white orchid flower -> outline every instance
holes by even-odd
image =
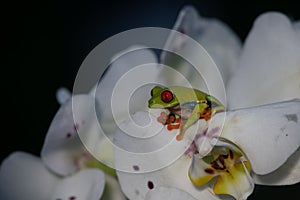
[[[60,108],[54,118],[51,124],[47,134],[45,140],[41,153],[41,157],[46,166],[56,173],[63,175],[67,175],[71,174],[87,165],[94,160],[85,147],[82,142],[79,133],[84,132],[87,137],[85,138],[92,138],[94,139],[97,134],[97,130],[93,122],[89,117],[89,113],[93,112],[92,103],[92,97],[88,95],[76,95],[66,101]],[[74,117],[74,113],[80,113],[80,117],[78,114],[78,121],[75,121]],[[96,140],[95,142],[100,142]]]
[[[300,60],[299,55],[300,45],[299,22],[293,23],[284,15],[277,13],[270,13],[262,15],[255,23],[252,30],[247,38],[239,63],[239,67],[230,81],[227,88],[227,92],[229,100],[229,106],[232,108],[247,107],[255,105],[259,105],[296,98],[300,98]],[[282,167],[266,176],[254,176],[256,183],[267,185],[274,185],[291,184],[299,182],[300,160],[300,154],[298,149]],[[254,80],[249,77],[255,76]],[[258,88],[254,84],[260,85]]]
[[[221,199],[215,194],[228,194],[237,199],[245,199],[252,193],[255,183],[277,185],[298,183],[300,178],[298,159],[299,161],[300,127],[299,121],[300,113],[300,100],[289,100],[299,97],[299,64],[297,64],[298,43],[294,29],[284,16],[280,14],[267,13],[258,18],[246,42],[242,56],[241,61],[237,62],[236,57],[232,56],[227,57],[229,63],[239,63],[241,72],[226,75],[229,69],[226,65],[219,64],[221,73],[229,84],[228,88],[229,92],[233,86],[240,89],[230,97],[229,102],[230,107],[243,107],[265,104],[265,105],[234,110],[217,114],[208,122],[201,120],[188,129],[181,141],[176,140],[177,130],[170,131],[157,122],[158,113],[137,112],[119,126],[115,135],[115,165],[121,186],[126,195],[131,199],[146,199],[157,198],[157,194],[167,194],[171,196],[177,193],[184,196],[184,192],[180,192],[176,188],[186,192],[196,199]],[[181,14],[175,28],[180,31],[188,34],[197,39],[202,37],[196,35],[200,24],[194,10],[188,6]],[[182,49],[184,56],[188,51],[193,53],[193,49],[189,51],[185,41],[171,35],[166,45],[174,45],[174,49]],[[273,37],[269,37],[268,33],[275,33],[292,35],[293,37],[284,37],[292,42],[280,45],[276,48],[270,44],[276,40],[279,44],[287,42]],[[253,71],[243,66],[244,61],[249,65],[255,60],[255,67],[265,65],[262,69],[263,74],[258,74],[261,79],[257,79],[254,73],[259,73],[261,68]],[[270,55],[276,49],[283,47],[289,48],[291,44],[291,50],[280,49],[273,54],[275,58],[278,52],[281,57],[276,57],[282,62],[266,63],[270,60]],[[193,74],[185,70],[186,63],[174,67],[194,81]],[[271,63],[276,64],[276,69],[285,66],[292,73],[284,73],[282,68],[274,71],[270,70]],[[172,55],[164,54],[162,62],[172,65]],[[252,87],[250,95],[242,86],[249,84],[260,84]],[[254,45],[259,43],[268,54],[261,54]],[[210,42],[203,36],[202,40],[208,49]],[[157,188],[160,191],[162,187],[169,187],[173,189],[154,192]],[[255,91],[258,87],[262,87],[262,92],[255,95]],[[211,51],[212,57],[218,61],[218,55]],[[269,84],[263,85],[267,72]],[[269,101],[257,101],[260,95]],[[258,55],[258,58],[252,57],[247,52]],[[258,41],[255,34],[263,34]],[[277,86],[274,90],[270,88],[275,82]],[[245,102],[240,102],[241,98],[246,98]],[[230,46],[226,42],[226,46],[230,51]],[[240,100],[232,101],[237,96]],[[247,77],[250,71],[253,76]],[[231,43],[235,48],[237,43]],[[245,83],[238,84],[243,79]],[[293,79],[288,79],[291,74]],[[161,74],[160,77],[169,74]],[[241,103],[244,106],[236,106]],[[283,65],[282,61],[288,62]],[[137,137],[143,135],[142,139]],[[271,29],[275,27],[276,31]]]
[[[40,158],[24,152],[14,152],[3,161],[0,170],[0,199],[11,200],[21,199],[26,200],[76,200],[83,199],[96,200],[100,199],[104,189],[105,183],[105,177],[102,171],[95,169],[85,169],[66,177],[57,176],[57,175],[49,171],[44,165]]]
[[[134,132],[153,135],[157,128],[153,125],[136,131],[134,122],[138,124],[147,124],[149,115],[145,112],[139,112],[132,116],[133,122],[129,120],[124,122],[116,133],[115,140],[117,148],[115,152],[116,166],[120,171],[118,172],[119,180],[124,191],[131,199],[144,199],[147,191],[159,186],[170,186],[179,188],[198,198],[217,199],[209,190],[204,187],[213,177],[219,176],[213,188],[214,194],[228,194],[233,196],[237,199],[244,199],[253,192],[254,182],[251,177],[250,172],[260,175],[269,174],[277,169],[298,149],[300,142],[299,132],[300,126],[296,119],[300,118],[300,101],[289,101],[280,103],[226,112],[226,120],[223,127],[224,113],[216,114],[209,124],[208,130],[203,130],[205,122],[199,122],[199,128],[194,136],[194,140],[191,140],[195,126],[190,128],[185,135],[185,139],[179,142],[175,138],[177,131],[168,131],[166,127],[149,140],[139,140],[125,134]],[[216,138],[220,135],[220,141],[211,140],[211,144],[218,146],[206,157],[201,156],[202,143],[196,141],[208,135],[212,138]],[[299,182],[300,175],[296,173],[293,181]],[[150,121],[155,122],[157,116],[150,115]],[[172,165],[167,166],[168,162]],[[266,146],[275,148],[266,148]]]
[[[68,98],[68,91],[64,89],[59,89],[57,96],[59,101],[63,103],[53,120],[48,131],[41,153],[41,158],[47,167],[54,172],[62,176],[70,175],[79,171],[90,168],[96,168],[105,172],[105,192],[101,199],[125,199],[125,198],[115,177],[115,171],[104,163],[100,162],[102,161],[110,163],[113,158],[112,153],[109,149],[108,141],[101,137],[99,133],[98,124],[93,117],[94,110],[93,97],[89,94],[75,95]],[[94,155],[99,155],[99,157],[94,157]]]
[[[228,194],[237,199],[245,199],[252,193],[255,183],[280,185],[298,183],[300,178],[299,150],[300,138],[299,134],[300,100],[289,100],[299,97],[299,61],[297,56],[299,30],[296,23],[293,27],[283,15],[271,13],[258,18],[247,40],[240,59],[241,45],[239,40],[227,26],[217,20],[208,20],[200,17],[192,7],[186,7],[180,14],[174,29],[184,34],[171,34],[166,44],[167,49],[204,65],[213,66],[207,58],[191,45],[184,35],[188,35],[205,47],[217,64],[229,93],[229,108],[244,108],[216,114],[210,121],[200,120],[188,129],[181,141],[175,140],[178,130],[169,130],[156,120],[162,110],[146,111],[151,84],[141,89],[131,100],[131,118],[126,120],[127,112],[122,103],[114,103],[115,99],[128,101],[122,98],[125,94],[125,88],[135,86],[122,83],[123,75],[133,67],[147,63],[154,63],[148,72],[138,77],[130,77],[135,84],[140,80],[155,80],[164,85],[177,83],[181,81],[160,66],[153,52],[138,46],[121,52],[100,82],[90,93],[71,96],[67,90],[60,90],[56,98],[62,105],[49,128],[41,154],[41,160],[28,154],[16,153],[6,159],[1,166],[0,191],[3,198],[18,199],[99,199],[103,192],[105,178],[106,184],[102,199],[125,199],[111,167],[116,167],[119,181],[126,196],[131,199],[157,199],[162,198],[183,199],[220,199],[219,194]],[[205,79],[188,67],[192,66],[170,52],[161,54],[161,63],[172,66],[187,78],[193,87],[206,91]],[[225,103],[223,89],[216,86],[215,96]],[[41,176],[32,176],[32,184],[24,185],[25,177],[34,174],[31,169]],[[271,63],[270,54],[279,46],[275,61]],[[283,73],[281,66],[287,66],[289,73]],[[259,88],[253,87],[253,82],[264,86]],[[40,188],[36,197],[31,191]],[[111,141],[114,137],[114,159]],[[98,168],[108,173],[104,177],[102,171],[91,168]],[[256,68],[249,69],[248,65],[253,65],[253,59]],[[267,82],[263,79],[267,74],[270,78]],[[276,41],[277,36],[287,40]],[[213,79],[215,74],[210,74],[209,79]],[[255,76],[261,69],[263,74]],[[83,182],[85,187],[77,189]],[[275,72],[271,71],[270,66],[274,66]],[[103,129],[108,135],[102,135]],[[110,111],[112,103],[115,107]],[[16,185],[15,180],[21,180]],[[13,193],[14,189],[20,193]],[[251,74],[251,79],[246,78]],[[258,105],[262,106],[246,108]]]
[[[54,173],[60,176],[70,176],[83,170],[91,168],[96,168],[105,172],[105,188],[101,199],[111,199],[118,200],[126,199],[116,178],[115,170],[111,168],[113,165],[113,150],[109,139],[113,137],[113,132],[114,126],[111,122],[112,117],[108,111],[110,100],[108,99],[115,83],[131,66],[123,67],[127,63],[115,61],[100,81],[89,93],[73,95],[65,88],[60,88],[57,93],[57,99],[61,106],[54,118],[49,128],[41,153],[41,159],[46,167]],[[99,121],[104,121],[106,131],[106,135],[101,134],[101,128],[99,128]],[[133,55],[145,61],[143,51]],[[118,70],[121,63],[124,70]],[[136,49],[131,47],[130,51]],[[98,120],[98,114],[100,119]]]

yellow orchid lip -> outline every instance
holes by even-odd
[[[231,195],[239,199],[238,196],[244,195],[242,193],[247,192],[248,188],[247,184],[246,183],[246,188],[243,182],[247,181],[248,177],[247,175],[250,171],[250,165],[248,161],[243,161],[245,162],[239,162],[235,163],[233,167],[231,169],[227,169],[225,173],[220,173],[220,175],[216,181],[213,187],[213,190],[215,194],[226,194]],[[245,170],[246,167],[246,172]]]
[[[241,161],[240,159],[242,155],[240,152],[236,152],[231,149],[226,148],[226,154],[224,154],[224,146],[221,154],[219,147],[215,147],[212,152],[212,154],[201,159],[197,154],[193,156],[193,160],[188,174],[191,181],[195,186],[204,186],[214,178],[216,178],[212,189],[215,194],[227,194],[232,196],[238,199],[244,198],[244,196],[252,192],[254,185],[250,176],[251,167],[249,161]]]

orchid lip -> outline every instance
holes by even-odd
[[[214,180],[213,189],[214,194],[227,194],[232,196],[238,199],[244,198],[245,195],[249,195],[252,191],[254,187],[253,182],[249,174],[251,170],[251,166],[247,160],[243,159],[241,152],[226,148],[226,154],[224,151],[224,147],[216,146],[209,155],[201,159],[197,154],[193,155],[192,163],[188,174],[191,181],[195,186],[203,186],[210,182]]]

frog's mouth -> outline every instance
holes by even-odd
[[[162,109],[167,108],[159,104],[155,104],[152,102],[148,102],[148,107],[151,108],[158,108]]]
[[[165,108],[166,110],[167,108],[170,112],[175,113],[182,111],[181,110],[180,104],[177,104],[177,105],[166,107]]]
[[[172,105],[170,106],[165,106],[158,103],[154,103],[156,102],[152,100],[149,100],[148,103],[148,107],[150,108],[154,108],[167,109],[169,110],[176,107],[177,109],[177,106],[180,110],[179,104]]]
[[[156,103],[156,101],[152,99],[151,98],[148,102],[148,107],[151,108],[163,108],[161,109],[165,108],[167,108],[162,105],[158,103]]]

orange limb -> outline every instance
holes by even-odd
[[[177,122],[176,121],[176,116],[174,114],[170,114],[168,117],[167,121],[166,119],[166,124],[169,124]]]
[[[183,120],[180,118],[175,118],[177,117],[173,114],[166,115],[168,114],[166,112],[162,112],[160,116],[157,119],[158,122],[162,123],[162,124],[167,126],[167,130],[172,131],[170,130],[176,129],[180,129],[183,124],[184,124],[184,120]],[[177,141],[180,141],[182,139],[181,136],[182,135],[177,135],[176,138]]]
[[[211,119],[212,112],[211,108],[206,108],[203,113],[204,114],[199,113],[199,118],[204,119],[207,121]]]
[[[167,124],[167,129],[170,131],[174,129],[179,129],[181,126],[182,125],[181,120],[180,118],[177,118],[175,122],[176,123],[171,123]]]

